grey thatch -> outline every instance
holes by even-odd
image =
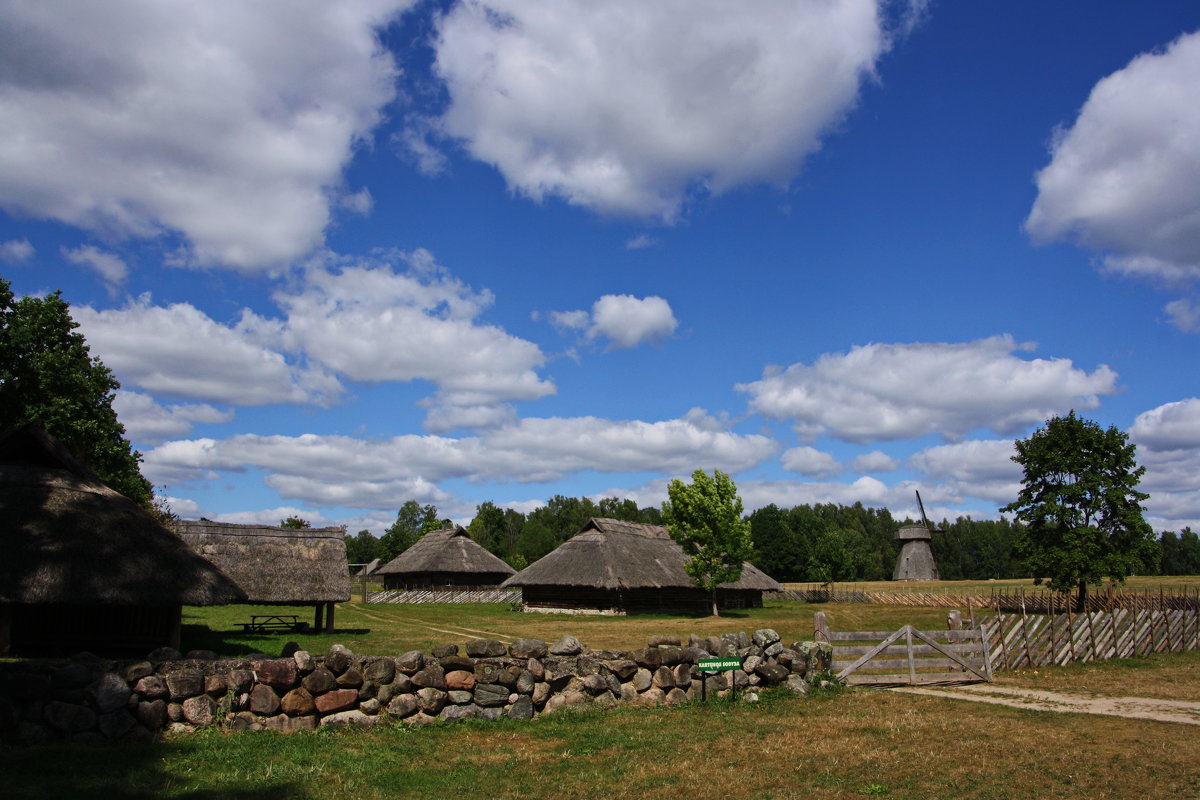
[[[705,596],[685,570],[688,558],[681,546],[672,539],[666,527],[594,517],[574,536],[549,554],[505,581],[503,587],[522,587],[527,602],[591,606],[609,605],[616,608],[681,607],[704,607]],[[718,600],[727,605],[761,604],[762,591],[782,591],[782,586],[751,564],[745,562],[739,580],[718,586]]]
[[[180,539],[132,501],[107,486],[38,425],[11,430],[0,438],[0,603],[147,606],[224,604],[244,598],[244,593],[231,579],[186,546]]]
[[[203,520],[174,522],[175,530],[194,551],[218,566],[243,589],[249,603],[306,605],[321,603],[344,602],[350,600],[350,584],[344,537],[345,527],[293,529],[274,526],[232,524]]]
[[[470,538],[468,532],[459,525],[426,534],[401,554],[373,573],[384,577],[387,588],[421,585],[493,585],[516,573],[514,569]]]
[[[373,576],[381,565],[381,559],[375,558],[361,568],[355,576],[358,579],[364,579]]]

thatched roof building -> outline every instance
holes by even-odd
[[[360,580],[373,577],[381,565],[381,559],[375,558],[366,564],[359,570],[355,576],[355,578]]]
[[[0,653],[66,653],[87,650],[98,654],[143,655],[160,645],[178,646],[181,606],[222,604],[242,599],[245,595],[231,579],[193,551],[148,513],[104,483],[39,426],[30,425],[0,435]]]
[[[515,573],[514,569],[470,538],[466,530],[459,525],[426,534],[409,548],[385,565],[378,568],[374,574],[383,576],[385,589],[409,589],[442,586],[494,586]]]
[[[275,526],[223,523],[202,519],[174,522],[175,531],[194,551],[215,564],[228,575],[246,592],[246,603],[268,605],[315,605],[316,611],[314,628],[332,630],[333,604],[350,600],[350,583],[343,527],[293,529]],[[327,611],[329,617],[322,624],[322,614]]]
[[[695,584],[684,568],[688,558],[679,544],[672,540],[666,527],[604,518],[592,518],[581,532],[544,557],[504,582],[503,587],[520,587],[527,609],[586,609],[621,612],[649,612],[666,611],[703,612],[711,608],[711,598]],[[778,583],[749,563],[745,563],[739,580],[718,586],[717,597],[720,608],[761,607],[763,592],[783,590]]]

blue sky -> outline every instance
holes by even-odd
[[[150,478],[182,517],[274,522],[287,515],[381,532],[410,498],[465,523],[484,500],[528,511],[555,494],[628,497],[657,506],[670,479],[714,467],[733,474],[747,507],[854,501],[909,515],[918,488],[933,516],[991,518],[1018,490],[1011,442],[1068,409],[1128,432],[1146,469],[1147,515],[1158,530],[1200,525],[1200,401],[1195,370],[1200,340],[1200,6],[1193,2],[553,2],[122,2],[0,6],[0,272],[20,294],[62,290],[93,349],[123,382],[116,406]]]

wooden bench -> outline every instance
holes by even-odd
[[[303,630],[308,625],[299,621],[297,615],[252,615],[250,623],[239,623],[244,632],[294,631]]]

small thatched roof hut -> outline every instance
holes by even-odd
[[[276,526],[232,524],[202,519],[175,522],[175,530],[194,551],[218,566],[245,591],[247,603],[266,605],[312,605],[316,607],[314,628],[329,630],[333,629],[333,604],[350,600],[350,583],[343,527],[293,529]],[[328,616],[322,624],[322,616],[326,611]]]
[[[40,426],[30,425],[0,435],[0,653],[66,653],[87,650],[100,654],[142,655],[163,644],[178,647],[181,605],[214,605],[240,600],[246,596],[237,585],[136,504],[104,484]]]
[[[369,577],[373,577],[381,564],[381,559],[375,558],[366,564],[359,570],[355,576],[355,578],[361,580]]]
[[[684,570],[688,558],[679,544],[672,540],[666,527],[604,518],[592,518],[582,531],[542,558],[504,582],[503,587],[521,587],[526,609],[588,609],[613,612],[647,612],[668,611],[703,612],[710,608],[711,599]],[[778,583],[749,563],[744,563],[741,577],[737,581],[720,585],[717,592],[718,605],[725,608],[761,607],[763,591],[783,590]]]
[[[514,569],[470,538],[468,532],[459,525],[426,534],[400,555],[376,570],[375,574],[383,576],[385,589],[406,589],[439,586],[494,586],[515,573]]]

